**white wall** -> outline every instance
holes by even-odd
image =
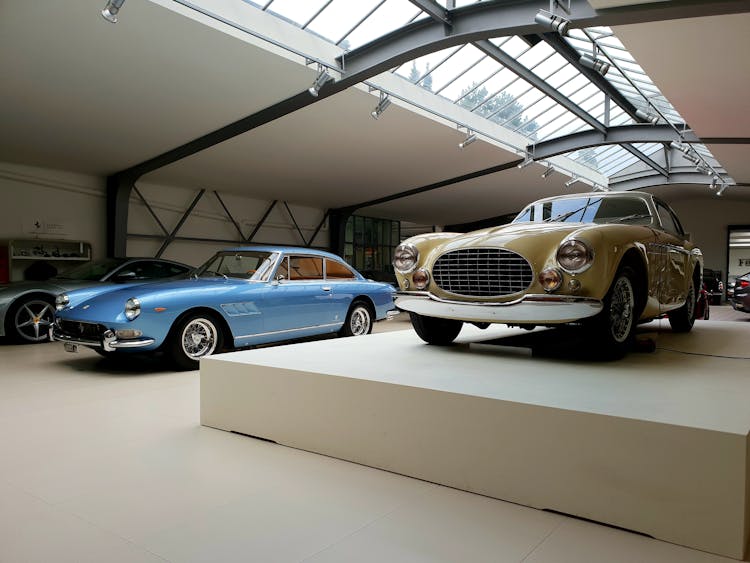
[[[734,201],[713,196],[709,198],[704,198],[680,201],[671,200],[670,204],[677,213],[686,231],[690,232],[696,245],[701,249],[704,255],[704,267],[722,271],[726,280],[727,271],[728,225],[750,225],[750,202]]]
[[[92,254],[96,258],[106,255],[106,206],[104,180],[96,177],[0,162],[0,239],[4,242],[10,239],[68,240],[80,240],[92,243]],[[17,263],[13,265],[12,279],[21,279],[23,270],[29,263]],[[63,263],[60,268],[69,264]]]

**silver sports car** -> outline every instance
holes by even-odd
[[[93,295],[122,287],[127,284],[136,285],[187,274],[192,268],[187,265],[167,260],[148,258],[108,258],[83,264],[46,281],[13,282],[9,284],[0,285],[0,336],[6,336],[12,341],[24,343],[35,343],[47,341],[49,328],[53,321],[55,309],[55,299],[58,294],[75,289],[90,288]]]

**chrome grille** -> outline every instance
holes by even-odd
[[[106,329],[103,325],[85,322],[61,320],[59,322],[59,328],[62,333],[73,338],[94,341],[100,341]]]
[[[522,256],[508,250],[493,248],[477,248],[458,250],[444,254],[436,262],[433,268],[433,278],[436,285],[447,292],[459,295],[480,297],[503,296],[523,291],[532,283],[533,275],[530,265]]]

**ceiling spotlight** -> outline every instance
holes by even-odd
[[[714,189],[717,187],[718,179],[716,176],[713,176],[711,180],[711,182],[709,186],[709,189],[713,190]]]
[[[721,196],[722,194],[728,186],[730,184],[722,184],[722,186],[717,190],[716,194],[717,196]]]
[[[570,20],[543,10],[540,10],[534,18],[536,23],[560,34],[560,35],[567,36],[570,25]]]
[[[565,187],[568,188],[570,187],[579,181],[579,179],[578,178],[574,176],[569,181],[565,182]]]
[[[652,125],[656,125],[658,123],[659,117],[647,112],[637,108],[636,112],[636,116],[648,122]]]
[[[469,131],[466,138],[461,142],[457,145],[460,149],[464,149],[464,148],[477,140],[477,137],[475,133]]]
[[[117,15],[123,4],[125,0],[108,0],[105,7],[101,12],[101,15],[108,21],[112,23],[117,23],[118,20]]]
[[[541,177],[545,179],[549,177],[555,170],[552,166],[553,165],[548,165],[544,172],[542,173]]]
[[[708,166],[703,164],[700,164],[696,166],[696,170],[701,173],[708,175],[712,175],[713,173]]]
[[[579,63],[583,66],[587,68],[591,69],[597,72],[603,76],[606,75],[611,65],[603,59],[594,56],[587,53],[582,55],[579,59]]]
[[[697,166],[701,163],[701,159],[696,155],[694,155],[690,153],[687,153],[683,155],[684,158],[692,163]]]
[[[378,103],[371,113],[371,115],[374,119],[378,119],[381,114],[390,106],[391,100],[388,96],[381,93],[381,97]]]
[[[690,145],[676,141],[672,141],[670,144],[671,147],[684,153],[687,154],[689,153],[691,149]]]
[[[328,73],[326,69],[321,68],[318,75],[312,84],[308,89],[309,93],[313,96],[317,97],[320,90],[323,86],[331,77]]]
[[[534,163],[534,159],[528,154],[527,154],[522,162],[517,165],[518,169],[522,169]]]

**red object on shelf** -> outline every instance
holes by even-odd
[[[8,283],[10,279],[9,265],[9,261],[7,247],[0,247],[0,283]]]

